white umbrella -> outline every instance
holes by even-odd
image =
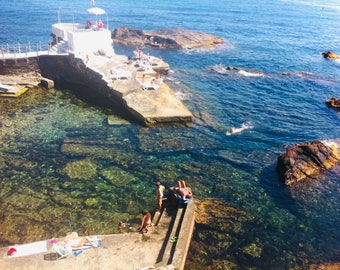
[[[106,11],[103,9],[96,7],[92,8],[89,8],[88,11],[87,9],[88,13],[98,15],[106,14]]]

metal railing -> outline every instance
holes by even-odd
[[[0,46],[0,58],[15,58],[30,57],[49,54],[51,49],[51,48],[50,44],[44,45],[40,42],[36,44],[32,44],[29,42],[26,44],[17,43],[16,45],[10,45],[8,44]]]

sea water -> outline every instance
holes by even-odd
[[[68,91],[36,89],[15,100],[0,99],[0,176],[1,244],[5,245],[63,235],[72,230],[82,234],[103,234],[116,232],[120,219],[138,227],[141,209],[156,209],[154,182],[160,181],[167,187],[171,186],[179,179],[184,179],[192,188],[197,198],[212,197],[222,199],[225,203],[256,216],[262,226],[251,228],[244,234],[245,238],[257,238],[259,243],[270,243],[272,250],[264,249],[255,266],[259,269],[284,269],[308,263],[339,260],[340,226],[339,168],[335,167],[311,183],[307,183],[294,193],[279,183],[275,167],[278,156],[293,144],[315,140],[334,140],[340,137],[340,112],[327,108],[324,100],[340,94],[340,61],[326,61],[321,54],[325,49],[340,53],[340,6],[337,1],[270,0],[256,1],[192,1],[120,1],[96,0],[96,6],[106,9],[108,15],[88,15],[86,10],[92,6],[85,0],[65,1],[22,0],[2,2],[0,22],[0,46],[34,43],[47,45],[50,40],[51,25],[59,20],[82,22],[100,17],[112,30],[117,27],[125,26],[147,30],[178,27],[208,33],[225,38],[225,43],[209,50],[161,50],[144,48],[145,52],[161,57],[172,66],[167,81],[179,97],[194,115],[194,123],[188,127],[168,125],[156,128],[147,128],[113,116],[113,125],[108,125],[107,118],[112,112],[107,108],[98,105],[95,100],[85,100]],[[227,250],[229,260],[236,262],[240,269],[251,266],[246,258],[238,256],[239,250]],[[132,55],[133,48],[113,44],[117,53]],[[229,66],[243,68],[243,72],[227,71]],[[230,136],[231,127],[237,128],[241,131]]]

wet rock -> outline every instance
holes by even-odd
[[[222,38],[208,34],[179,28],[159,29],[153,32],[147,32],[139,29],[135,29],[126,27],[121,27],[114,30],[112,37],[114,41],[127,45],[134,46],[142,46],[146,45],[154,47],[164,48],[169,49],[181,49],[204,48],[209,48],[214,46],[225,42]]]
[[[41,84],[40,82],[41,86],[42,86],[48,89],[50,89],[54,88],[54,81],[46,78],[42,78],[41,80]]]
[[[305,143],[297,144],[290,148],[283,154],[278,158],[277,164],[276,168],[279,176],[279,180],[283,182],[287,185],[290,185],[301,181],[306,180],[317,177],[321,171],[326,170],[330,168],[339,161],[339,156],[336,144],[329,143],[318,141],[314,141]]]

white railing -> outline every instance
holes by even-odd
[[[10,45],[8,44],[0,46],[0,58],[17,58],[32,57],[36,56],[49,54],[51,48],[49,44],[47,45],[42,45],[40,41],[39,43],[33,45],[29,42],[26,44],[22,44],[18,43],[15,45]]]

